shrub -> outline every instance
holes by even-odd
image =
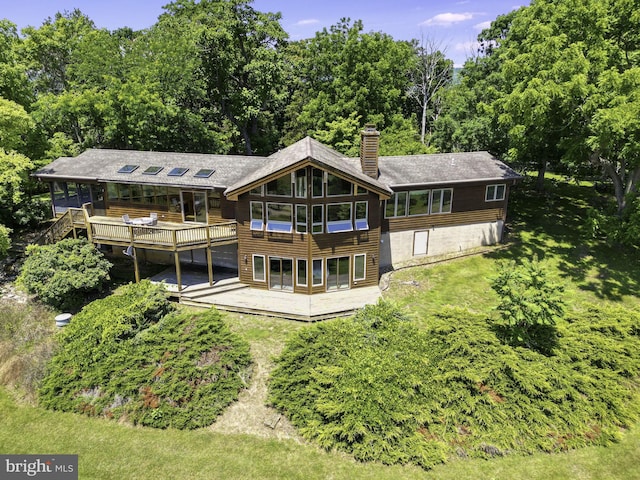
[[[410,321],[388,320],[399,317],[388,304],[363,310],[355,319],[327,322],[299,331],[288,341],[273,373],[270,385],[270,401],[299,428],[302,435],[328,449],[334,448],[351,453],[359,460],[374,460],[386,463],[416,463],[424,467],[430,467],[451,457],[490,457],[515,453],[527,454],[537,451],[553,452],[590,445],[607,445],[619,438],[622,430],[633,425],[640,415],[640,398],[637,387],[640,371],[640,313],[602,305],[581,314],[572,313],[568,322],[558,325],[559,339],[556,355],[546,355],[531,349],[504,344],[496,336],[489,321],[482,316],[460,309],[450,309],[423,320],[427,326],[421,330]]]
[[[223,409],[236,398],[244,383],[250,359],[248,345],[231,332],[214,309],[199,314],[174,312],[161,287],[145,281],[124,287],[120,293],[88,304],[60,334],[60,349],[53,359],[40,391],[40,404],[49,408],[112,418],[125,418],[133,423],[162,428],[197,428],[211,424]]]
[[[28,292],[36,294],[39,299],[45,303],[61,310],[73,310],[81,306],[89,294],[102,291],[109,279],[109,271],[112,265],[102,254],[84,239],[65,239],[55,244],[42,246],[34,245],[27,247],[27,256],[18,279],[19,283],[25,287]]]
[[[500,297],[500,302],[497,308],[508,328],[507,335],[509,342],[547,350],[549,341],[549,329],[539,327],[544,326],[554,326],[557,318],[562,318],[565,304],[562,296],[564,289],[562,285],[552,280],[546,270],[536,258],[529,260],[525,258],[519,266],[513,261],[500,263],[498,276],[492,280],[491,286]]]
[[[11,230],[3,225],[0,225],[0,259],[6,257],[11,245],[11,240],[10,238]]]

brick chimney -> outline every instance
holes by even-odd
[[[375,124],[365,124],[364,130],[361,131],[361,137],[360,154],[361,166],[363,173],[375,179],[378,179],[378,166],[379,140],[380,132],[377,131]]]

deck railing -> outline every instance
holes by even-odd
[[[227,222],[218,224],[198,226],[174,224],[170,226],[161,224],[154,226],[123,224],[119,224],[112,221],[102,221],[91,218],[90,223],[92,240],[96,243],[110,243],[127,244],[144,248],[157,247],[162,250],[170,250],[186,248],[205,248],[219,243],[237,240],[236,222]]]
[[[51,244],[61,240],[73,231],[76,236],[75,229],[78,228],[86,228],[83,209],[79,208],[68,208],[61,216],[56,218],[53,222],[42,234],[35,243],[40,245]]]

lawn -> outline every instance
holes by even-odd
[[[457,460],[427,471],[414,467],[396,467],[358,463],[347,455],[323,451],[295,436],[281,434],[287,426],[286,419],[273,431],[261,425],[263,418],[251,418],[255,425],[244,434],[234,433],[234,428],[211,427],[193,431],[163,430],[135,427],[98,419],[50,411],[16,402],[10,392],[0,389],[0,453],[75,453],[79,455],[80,479],[143,478],[257,478],[341,478],[508,479],[638,479],[637,467],[640,463],[640,426],[624,434],[620,443],[607,448],[591,447],[553,455],[512,456],[487,460]],[[498,299],[489,286],[498,261],[537,254],[564,280],[570,309],[583,309],[587,302],[611,302],[639,308],[640,299],[637,294],[640,277],[637,254],[622,254],[602,242],[586,238],[584,234],[584,213],[586,206],[599,200],[588,186],[551,181],[545,194],[534,194],[524,189],[513,195],[510,210],[515,218],[510,222],[507,248],[492,249],[487,253],[438,264],[418,266],[394,272],[384,296],[407,309],[417,321],[445,305],[461,306],[491,316]],[[252,354],[259,367],[254,382],[263,385],[273,362],[270,356],[278,354],[288,336],[307,325],[283,320],[228,314],[226,318],[232,329],[250,343]],[[241,394],[239,404],[255,408],[265,399],[260,388]],[[228,417],[223,414],[218,423],[228,425]]]

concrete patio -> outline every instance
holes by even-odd
[[[288,292],[251,288],[239,282],[238,277],[229,271],[214,271],[214,285],[210,287],[207,273],[183,268],[182,275],[183,290],[178,293],[175,270],[171,268],[151,278],[151,281],[165,284],[170,294],[178,299],[183,304],[207,308],[213,306],[220,310],[258,315],[271,316],[303,321],[315,321],[350,315],[367,304],[376,303],[381,294],[380,290],[377,286],[344,290],[312,295],[296,294]]]

